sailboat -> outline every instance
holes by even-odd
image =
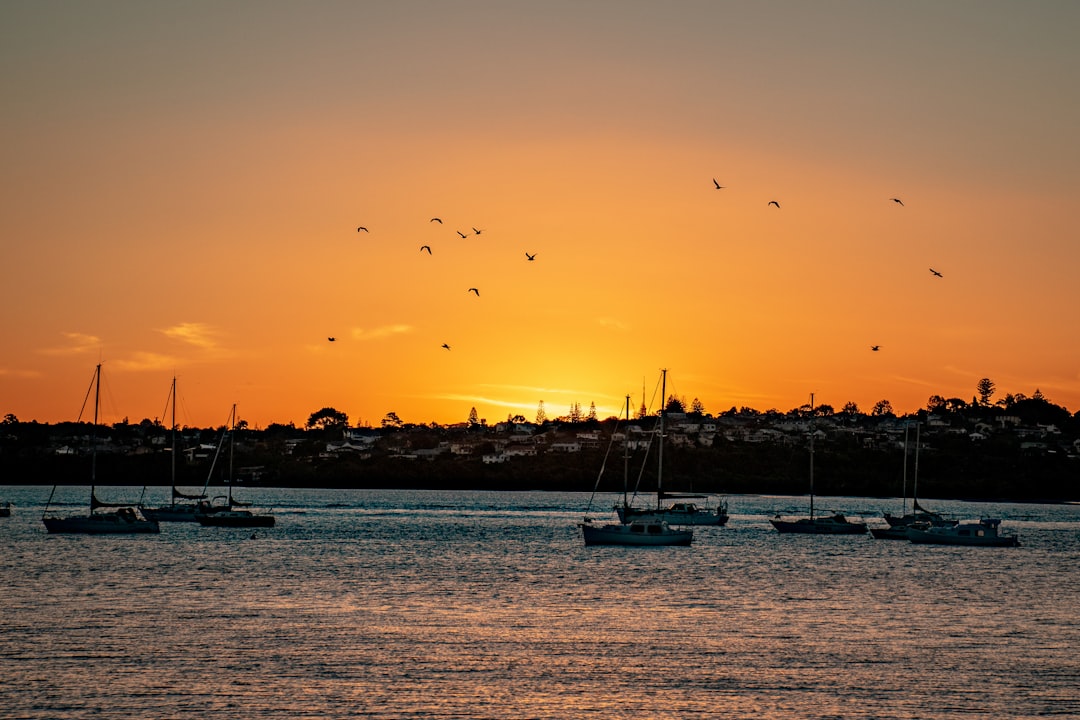
[[[661,519],[651,518],[633,519],[626,522],[596,524],[591,517],[586,517],[580,524],[585,545],[660,546],[689,546],[692,542],[694,531],[674,528]],[[658,487],[662,476],[663,460],[664,417],[665,411],[661,405],[658,426],[659,449],[658,454]],[[625,495],[629,468],[628,444],[624,442],[624,506],[627,506]],[[661,398],[665,397],[666,387],[666,368],[662,372],[662,389]],[[629,396],[627,396],[626,411],[629,422]]]
[[[91,436],[91,466],[90,481],[91,487],[89,513],[82,515],[76,515],[64,517],[49,515],[49,507],[56,489],[54,485],[42,515],[42,520],[49,533],[87,534],[118,534],[159,533],[158,522],[141,517],[136,508],[126,504],[100,502],[96,496],[97,432],[100,392],[101,363],[96,366],[92,386],[94,397],[94,412]],[[98,512],[102,508],[113,508],[102,512]]]
[[[197,522],[196,513],[199,507],[199,501],[203,501],[207,497],[205,493],[195,494],[186,494],[178,490],[176,486],[176,461],[177,455],[176,438],[177,434],[176,413],[176,379],[174,375],[170,390],[172,447],[171,448],[171,487],[170,504],[154,507],[142,507],[141,511],[148,519],[164,522]]]
[[[839,513],[815,517],[814,496],[814,430],[811,426],[809,449],[810,459],[810,502],[808,518],[788,519],[782,519],[779,515],[769,521],[779,533],[815,534],[865,534],[867,530],[867,523],[850,521],[843,515]],[[811,394],[810,410],[812,415],[813,409],[813,394]]]
[[[911,513],[907,513],[907,464],[909,427],[905,424],[902,516],[895,516],[888,513],[882,513],[889,526],[884,528],[870,528],[871,535],[877,539],[886,539],[907,540],[909,528],[942,527],[950,527],[956,525],[956,521],[943,518],[940,514],[926,510],[919,505],[917,498],[918,464],[920,446],[919,429],[920,424],[916,422],[914,477],[912,498],[913,508]]]
[[[275,517],[271,514],[257,514],[242,508],[248,504],[234,500],[232,492],[233,484],[233,451],[235,428],[236,405],[233,404],[229,421],[227,425],[230,444],[229,453],[228,479],[227,483],[228,493],[225,505],[212,505],[201,501],[196,512],[196,519],[202,526],[223,527],[241,527],[245,528],[258,527],[269,528],[275,525]],[[218,453],[222,447],[219,440]]]

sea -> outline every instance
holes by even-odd
[[[50,487],[0,486],[0,500],[15,503],[11,518],[0,518],[0,717],[7,719],[162,718],[561,718],[873,718],[884,719],[1080,717],[1080,506],[922,500],[926,508],[959,518],[1000,517],[1003,530],[1020,534],[1016,548],[936,547],[855,536],[779,535],[767,522],[772,515],[806,515],[807,497],[728,496],[731,518],[726,527],[698,527],[691,547],[585,547],[578,524],[586,513],[602,519],[621,496],[521,491],[317,490],[239,488],[238,495],[277,516],[274,529],[244,530],[164,522],[158,536],[49,536],[40,520]],[[901,499],[817,498],[817,507],[882,524],[881,513],[901,511]],[[86,510],[89,487],[60,487],[52,502],[60,513]],[[139,488],[97,487],[102,501],[136,500]],[[147,502],[165,503],[168,488],[149,488]]]

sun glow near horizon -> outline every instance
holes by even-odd
[[[851,400],[865,411],[884,399],[900,414],[924,408],[930,395],[971,399],[982,376],[995,380],[999,395],[1040,391],[1052,402],[1080,411],[1080,340],[1066,317],[1080,302],[1071,202],[1076,193],[1075,99],[1059,88],[1080,65],[1080,51],[1065,30],[1080,21],[1080,8],[1047,5],[1032,13],[1000,3],[977,29],[951,5],[910,7],[902,19],[886,8],[807,10],[796,2],[759,7],[736,3],[652,5],[601,2],[483,12],[484,4],[428,8],[422,20],[402,9],[335,5],[317,18],[284,4],[270,13],[213,14],[200,6],[168,9],[187,22],[160,24],[156,11],[73,9],[65,22],[32,6],[0,6],[13,143],[0,174],[6,204],[0,227],[5,256],[0,278],[12,303],[1,317],[0,413],[47,423],[73,420],[93,364],[103,360],[122,418],[155,417],[173,375],[179,376],[187,425],[217,426],[233,401],[248,424],[300,423],[327,405],[374,426],[391,411],[407,422],[460,423],[474,407],[482,418],[564,416],[574,404],[620,416],[628,392],[635,410],[663,366],[670,369],[668,391],[715,414],[736,406],[787,411],[815,398],[838,409]],[[478,26],[496,30],[483,42],[449,53],[432,41]],[[371,30],[359,48],[350,28]]]

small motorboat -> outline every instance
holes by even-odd
[[[907,532],[908,539],[913,543],[920,544],[1007,547],[1014,547],[1020,545],[1017,534],[1003,534],[998,530],[1002,520],[985,518],[977,521],[964,521],[952,526],[932,526],[910,527]]]

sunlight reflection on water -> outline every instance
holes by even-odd
[[[47,536],[33,488],[5,488],[18,510],[0,526],[8,550],[1,563],[9,582],[0,591],[5,633],[0,662],[6,714],[27,718],[249,716],[263,718],[348,717],[565,718],[569,717],[962,718],[986,715],[1009,718],[1080,712],[1077,598],[1080,594],[1080,507],[1022,506],[1021,548],[935,548],[856,537],[779,537],[767,523],[777,499],[732,497],[736,513],[727,528],[700,528],[691,548],[584,548],[575,525],[585,501],[573,494],[266,491],[262,502],[279,508],[278,527],[258,533],[167,524],[160,535],[129,538]],[[853,499],[869,518],[882,502]]]

